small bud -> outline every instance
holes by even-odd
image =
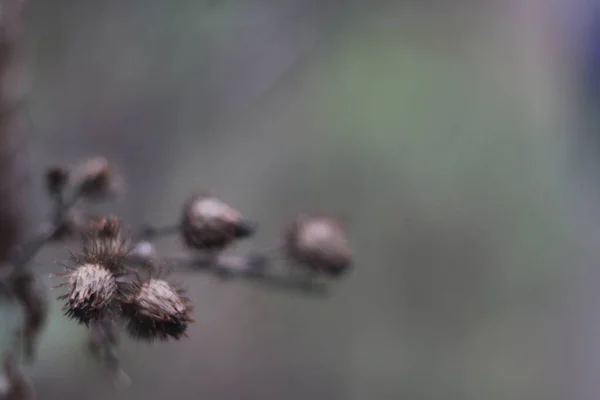
[[[121,225],[118,219],[114,217],[95,217],[88,220],[87,230],[82,234],[83,250],[83,262],[100,264],[114,273],[120,273],[124,268],[125,259],[131,253],[131,245],[129,240],[122,231]]]
[[[331,217],[323,216],[299,216],[291,225],[287,232],[286,241],[286,252],[291,260],[306,267],[310,270],[334,277],[343,274],[350,266],[352,257],[350,245],[343,228],[340,223]]]
[[[67,300],[64,306],[65,315],[83,324],[88,325],[91,321],[95,321],[99,320],[112,310],[113,301],[118,297],[118,287],[114,276],[108,269],[101,265],[95,264],[84,264],[71,270],[67,275],[68,281],[62,285],[68,287],[68,292],[64,295],[60,296],[59,299]]]
[[[45,175],[46,186],[47,190],[50,195],[55,195],[61,192],[67,184],[69,179],[69,175],[67,170],[63,168],[58,166],[54,166],[47,169]]]
[[[121,228],[119,220],[115,217],[95,216],[91,216],[88,220],[88,224],[87,228],[90,234],[94,235],[98,238],[105,239],[114,239],[119,237]]]
[[[185,336],[189,323],[195,322],[189,315],[191,308],[188,298],[182,296],[183,291],[175,289],[164,280],[156,279],[151,279],[142,283],[138,283],[134,294],[129,296],[122,304],[123,313],[128,318],[127,325],[128,332],[135,338],[151,341],[155,339],[166,340],[170,337],[177,340]]]
[[[103,157],[96,157],[88,160],[76,169],[76,182],[79,186],[83,196],[91,200],[101,200],[116,195],[122,188],[122,184],[120,176],[115,171],[111,164]]]
[[[241,239],[253,235],[256,229],[255,224],[249,221],[244,220],[239,212],[215,197],[209,196],[196,195],[186,202],[181,220],[181,234],[184,242],[188,247],[200,250],[222,250],[237,239]]]

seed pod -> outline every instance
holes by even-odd
[[[121,177],[115,171],[111,164],[104,157],[95,157],[87,160],[75,169],[75,182],[79,185],[82,195],[89,200],[103,200],[106,198],[111,197],[119,193],[122,188],[122,184]]]
[[[69,292],[57,298],[67,301],[63,308],[65,315],[83,324],[88,325],[92,321],[97,321],[113,311],[114,302],[119,295],[118,290],[118,286],[114,276],[108,269],[101,265],[87,263],[74,268],[69,268],[70,272],[65,275],[69,280],[58,287],[66,286]]]
[[[295,219],[286,232],[286,252],[291,261],[301,265],[310,270],[333,277],[341,275],[350,267],[352,257],[350,245],[342,226],[338,221],[328,216],[316,215],[302,215]]]
[[[183,296],[183,291],[174,288],[165,281],[158,279],[151,279],[142,283],[134,283],[134,293],[122,302],[123,315],[127,317],[127,331],[135,338],[151,341],[155,339],[162,340],[173,338],[177,340],[185,336],[189,324],[195,321],[189,314],[192,309],[188,298]]]
[[[181,220],[181,235],[185,244],[189,247],[200,250],[222,250],[236,240],[251,236],[255,233],[256,227],[254,223],[243,219],[239,212],[215,197],[202,195],[195,195],[189,199],[184,206],[183,214]]]

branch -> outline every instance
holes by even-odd
[[[90,323],[89,348],[93,355],[104,363],[111,374],[116,385],[126,386],[130,384],[130,379],[123,370],[117,353],[118,339],[118,328],[114,321],[106,320]]]
[[[293,291],[307,295],[328,296],[328,285],[317,281],[314,275],[307,273],[293,273],[278,272],[270,266],[271,262],[270,257],[265,254],[255,253],[244,256],[222,256],[212,259],[197,257],[168,257],[159,259],[169,265],[185,269],[190,272],[204,272],[216,275],[224,279],[243,279],[249,282],[274,289]]]
[[[189,271],[199,271],[211,273],[226,279],[237,278],[245,279],[254,283],[276,289],[297,291],[301,293],[320,296],[327,295],[327,285],[317,282],[314,275],[309,272],[294,275],[274,272],[271,264],[275,257],[269,251],[253,252],[245,256],[229,256],[218,254],[206,254],[196,257],[174,257],[160,258],[160,261],[172,266],[185,268]],[[149,241],[181,233],[181,227],[177,224],[158,227],[145,226],[134,236],[134,240],[138,245],[147,244],[143,247],[151,247]],[[282,250],[283,246],[277,246],[274,250]]]
[[[19,249],[14,254],[11,258],[10,264],[12,268],[10,276],[14,276],[31,261],[47,242],[51,240],[61,227],[64,222],[66,216],[69,212],[83,196],[82,186],[78,185],[74,189],[70,196],[63,202],[60,196],[61,201],[58,209],[51,221],[44,224],[34,237],[32,238]]]

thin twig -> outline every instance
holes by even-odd
[[[276,273],[271,269],[266,268],[268,260],[264,256],[256,254],[243,257],[219,257],[216,262],[206,259],[195,258],[173,257],[161,258],[161,261],[173,266],[186,268],[188,271],[212,273],[223,278],[241,278],[254,283],[276,289],[291,290],[310,295],[325,296],[328,294],[328,286],[323,283],[317,282],[309,276],[293,276],[289,274],[280,273]]]
[[[126,375],[121,366],[117,352],[118,338],[118,330],[115,321],[107,320],[90,323],[90,334],[89,345],[93,355],[102,360],[112,375],[116,385],[128,385],[131,379]]]
[[[143,226],[137,233],[133,235],[133,241],[135,242],[148,241],[175,234],[179,233],[180,229],[179,223],[178,225],[173,225],[158,227],[147,225]]]
[[[11,258],[10,265],[12,266],[9,277],[13,277],[19,274],[21,270],[30,262],[41,249],[56,233],[61,226],[67,214],[71,209],[82,197],[82,186],[76,186],[73,190],[70,196],[57,206],[57,210],[53,216],[52,221],[42,226],[39,232],[19,249],[14,254]]]

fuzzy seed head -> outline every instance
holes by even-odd
[[[93,321],[99,320],[109,312],[112,304],[118,294],[118,288],[114,277],[109,270],[98,264],[84,264],[75,269],[69,274],[67,283],[68,293],[58,298],[66,300],[64,307],[65,315],[86,325]]]
[[[191,310],[188,298],[182,296],[182,291],[175,289],[166,281],[158,279],[151,279],[139,285],[137,292],[127,299],[122,306],[124,314],[129,318],[127,326],[128,331],[133,337],[145,340],[166,340],[170,338],[179,339],[185,336],[188,325],[194,320],[188,315]]]
[[[181,224],[181,233],[185,244],[192,248],[201,250],[222,249],[235,240],[236,236],[237,224],[243,220],[240,213],[222,201],[212,196],[194,196],[185,204]]]
[[[343,228],[340,223],[332,218],[324,216],[301,216],[296,219],[289,230],[287,236],[287,253],[295,261],[311,269],[333,276],[339,275],[348,268],[352,257],[350,245]]]

